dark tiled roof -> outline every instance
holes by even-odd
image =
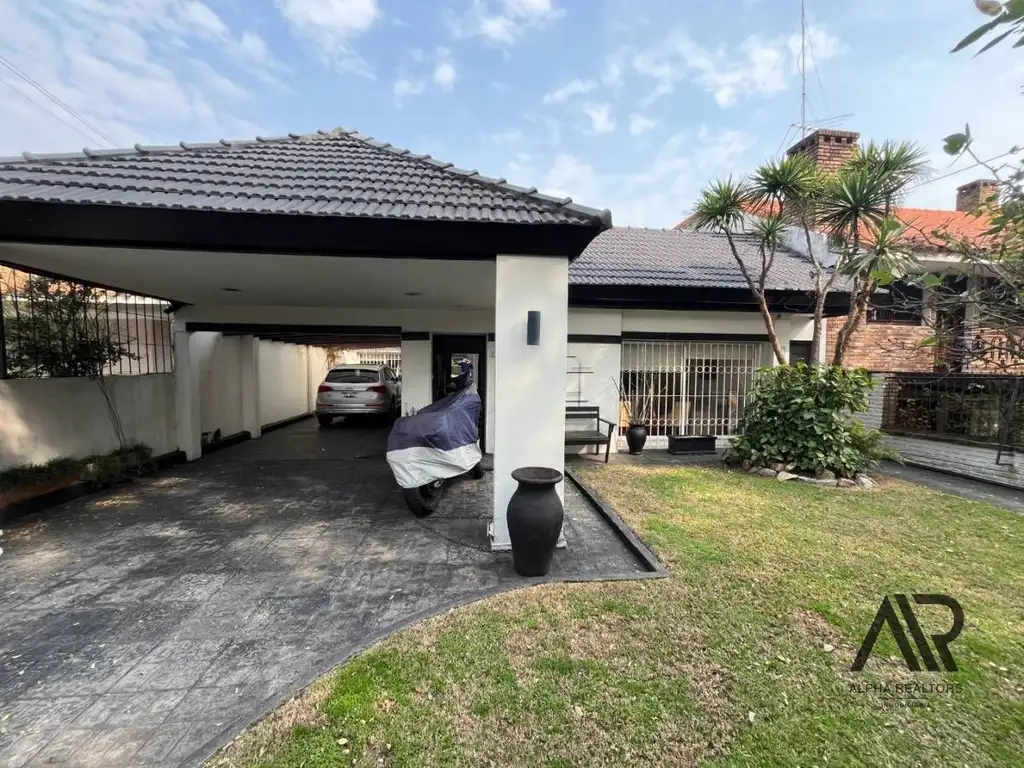
[[[610,213],[538,193],[535,188],[523,188],[396,147],[353,132],[340,131],[240,141],[153,147],[135,146],[134,150],[85,150],[81,153],[0,158],[0,200],[177,208],[239,212],[530,224],[562,224],[610,227]]]
[[[579,258],[569,266],[570,283],[578,285],[624,285],[635,286],[733,288],[747,290],[747,285],[734,258],[724,235],[686,230],[673,230],[613,228],[596,237]],[[811,291],[814,287],[811,262],[796,252],[781,247],[777,252],[766,286],[768,290],[791,291]],[[756,242],[751,236],[734,236],[741,257],[754,277],[760,271],[760,257]]]

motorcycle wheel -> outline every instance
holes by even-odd
[[[418,517],[426,517],[436,512],[441,496],[443,481],[439,480],[416,488],[403,489],[406,503],[412,513]]]
[[[470,471],[469,473],[472,478],[478,480],[483,478],[485,472],[482,466],[483,464],[478,462]]]

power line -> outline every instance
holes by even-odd
[[[7,58],[0,53],[0,64],[9,70],[42,94],[48,99],[109,144],[118,147],[123,146],[108,134],[104,132],[29,75],[23,71]]]
[[[8,87],[18,95],[35,107],[49,116],[56,119],[69,128],[75,131],[81,135],[88,141],[94,141],[94,137],[88,134],[78,126],[66,120],[58,114],[51,111],[41,104],[37,102],[6,79],[0,77],[0,82]]]

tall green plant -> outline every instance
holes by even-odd
[[[100,377],[107,367],[131,355],[130,349],[112,336],[108,319],[108,304],[98,300],[95,289],[85,285],[33,274],[17,292],[10,291],[4,302],[4,326],[6,341],[8,374],[14,377]]]
[[[874,385],[869,373],[862,369],[847,370],[836,366],[820,365],[782,365],[763,369],[759,372],[739,426],[740,434],[732,443],[737,456],[758,465],[782,463],[798,472],[811,473],[830,471],[841,477],[850,477],[871,465],[874,458],[862,451],[863,437],[851,425],[851,414],[867,410],[869,395]]]

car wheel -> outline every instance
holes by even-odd
[[[320,428],[325,428],[329,427],[332,423],[334,417],[322,415],[318,415],[317,419]]]

